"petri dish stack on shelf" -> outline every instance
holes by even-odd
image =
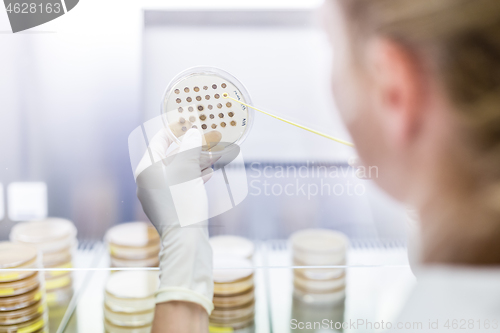
[[[159,264],[160,238],[157,231],[150,223],[144,222],[130,222],[117,225],[109,229],[105,237],[108,247],[110,255],[110,263],[111,267],[157,267]]]
[[[22,332],[31,333],[46,333],[48,320],[46,301],[44,287],[43,275],[35,269],[42,268],[41,257],[37,248],[27,245],[8,242],[0,242],[0,333]],[[15,269],[24,269],[21,271],[15,271]]]
[[[290,236],[289,242],[292,252],[294,266],[313,266],[310,268],[295,268],[293,276],[294,292],[293,290],[294,298],[308,304],[330,305],[342,303],[345,298],[345,269],[341,267],[339,268],[318,268],[318,266],[343,266],[346,262],[346,253],[348,245],[348,238],[343,234],[336,231],[325,229],[307,229],[296,232]]]
[[[210,325],[212,330],[223,329],[228,329],[242,332],[247,331],[252,331],[254,320],[255,311],[254,272],[252,262],[254,247],[253,243],[249,240],[241,237],[233,236],[218,236],[210,239],[214,256],[214,298],[213,296],[214,309],[209,318]],[[225,269],[217,269],[217,267],[223,268]]]
[[[73,294],[72,272],[66,269],[72,268],[73,254],[77,246],[77,229],[71,221],[60,218],[46,218],[48,219],[34,221],[22,222],[13,227],[10,234],[11,241],[20,244],[26,244],[34,246],[40,250],[42,254],[43,267],[52,269],[61,268],[61,270],[53,270],[45,272],[45,287],[47,295],[47,303],[49,307],[55,307],[67,304],[70,300]]]
[[[155,271],[121,271],[113,273],[109,276],[105,286],[104,307],[104,325],[107,333],[150,333],[154,314],[155,302],[154,296],[159,284],[159,272]]]

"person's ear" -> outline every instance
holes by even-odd
[[[405,148],[417,137],[422,119],[422,106],[424,90],[422,75],[417,58],[412,52],[401,44],[386,38],[377,38],[370,43],[367,54],[371,79],[374,83],[373,100],[375,104],[376,111],[379,115],[385,134],[392,144],[400,148]]]

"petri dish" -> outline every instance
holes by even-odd
[[[253,242],[245,238],[237,236],[229,235],[225,235],[221,236],[216,236],[209,239],[213,252],[214,256],[223,257],[230,257],[232,256],[249,259],[252,259],[254,251],[254,246]]]
[[[314,280],[305,278],[300,275],[296,274],[294,276],[294,286],[299,288],[305,291],[318,292],[327,292],[339,289],[340,288],[345,288],[346,280],[344,275],[338,278],[325,280]]]
[[[48,317],[47,312],[43,312],[33,319],[29,321],[13,325],[4,325],[0,326],[0,333],[11,333],[15,332],[30,333],[35,333],[42,332],[46,329],[46,325],[48,322]]]
[[[129,222],[114,226],[108,230],[105,236],[105,239],[110,246],[119,247],[125,247],[130,251],[134,251],[134,248],[138,248],[145,247],[152,244],[159,244],[159,236],[155,228],[150,223],[144,222]]]
[[[130,247],[111,244],[108,244],[110,253],[113,257],[120,259],[138,260],[143,259],[150,258],[148,257],[158,256],[160,251],[160,242],[153,242],[155,243],[148,244],[142,247]]]
[[[0,311],[12,311],[30,306],[36,303],[42,299],[43,293],[40,287],[26,293],[15,296],[5,297],[0,297]]]
[[[339,289],[328,292],[313,292],[304,290],[295,286],[293,290],[293,297],[298,300],[304,303],[312,305],[315,304],[319,305],[326,304],[336,304],[344,301],[345,297],[345,288],[343,287],[339,288]]]
[[[55,289],[58,289],[66,287],[72,285],[72,275],[70,271],[66,271],[65,273],[63,270],[63,274],[58,275],[50,277],[45,279],[45,287],[47,291]]]
[[[154,295],[159,285],[159,272],[155,271],[122,271],[111,274],[108,278],[105,288],[104,304],[111,310],[117,312],[139,312],[154,309],[155,305]]]
[[[144,326],[151,325],[154,315],[154,309],[138,312],[119,312],[111,310],[108,306],[104,305],[104,316],[107,321],[113,325],[131,327]]]
[[[41,267],[37,248],[28,245],[12,243],[13,242],[0,242],[0,282],[8,282],[23,279],[34,274],[36,271],[16,271],[10,270],[16,268],[23,268],[21,269]],[[1,271],[4,269],[10,269],[7,271]]]
[[[34,274],[23,279],[9,282],[0,283],[0,297],[6,297],[18,295],[26,293],[35,289],[40,286],[40,277],[37,271]]]
[[[43,263],[44,267],[52,267],[63,266],[72,259],[74,249],[76,249],[76,241],[75,244],[69,247],[67,247],[55,252],[47,252],[43,253]]]
[[[46,296],[46,301],[48,306],[52,309],[54,307],[62,305],[67,305],[71,299],[73,295],[73,288],[71,284],[64,287],[59,288],[50,290],[51,291],[47,291]]]
[[[254,300],[240,307],[229,309],[221,309],[215,308],[212,312],[210,316],[211,319],[221,322],[225,321],[236,320],[243,318],[246,318],[251,315],[254,315],[255,309]]]
[[[35,245],[39,249],[44,253],[51,252],[55,252],[69,247],[74,245],[76,241],[77,229],[71,221],[60,218],[46,218],[48,219],[23,222],[19,223],[14,226],[11,231],[10,236],[11,241],[15,242]]]
[[[214,146],[206,145],[205,148],[210,147],[210,153],[220,152],[234,144],[238,145],[242,143],[250,131],[254,117],[253,110],[239,103],[223,97],[225,92],[231,97],[247,104],[252,104],[249,94],[241,82],[225,71],[214,67],[193,67],[177,75],[169,84],[163,96],[161,104],[161,111],[162,119],[169,135],[178,144],[187,130],[195,126],[206,138],[205,145],[211,138],[215,132],[221,143]]]
[[[348,239],[343,233],[327,229],[308,229],[304,230],[298,231],[291,235],[289,241],[291,245],[294,260],[296,260],[307,265],[334,265],[339,264],[345,261],[346,252],[348,245]]]
[[[46,311],[46,307],[45,300],[41,299],[33,304],[27,307],[11,311],[0,311],[0,325],[14,325],[33,320]]]
[[[252,314],[246,317],[229,320],[221,320],[209,317],[209,321],[210,327],[219,327],[221,328],[226,327],[230,327],[236,330],[242,329],[251,325],[253,325],[254,321],[254,314]]]
[[[104,325],[106,333],[150,333],[152,328],[152,326],[151,325],[147,325],[139,327],[124,327],[116,325],[115,325],[111,323],[105,319],[104,321]]]
[[[54,265],[43,265],[47,268],[59,268],[63,270],[53,271],[47,271],[45,272],[45,276],[46,280],[52,279],[58,277],[62,275],[65,275],[69,273],[68,269],[73,267],[72,262],[72,258],[70,257],[65,259],[68,261],[62,261],[64,262]]]
[[[159,265],[159,259],[158,254],[154,256],[149,258],[130,260],[132,259],[121,259],[111,256],[110,261],[111,268],[112,267],[158,267]]]
[[[222,296],[227,295],[241,294],[253,288],[254,284],[252,263],[248,259],[240,258],[219,258],[214,256],[214,269],[213,273],[214,283],[214,295]],[[217,269],[218,267],[222,269]]]
[[[315,280],[326,280],[339,278],[345,274],[345,268],[294,268],[294,274],[302,276],[303,278]],[[295,259],[294,258],[293,263],[294,266],[309,266],[305,264]],[[338,263],[338,265],[345,265],[345,260]]]
[[[254,287],[244,292],[239,294],[235,294],[228,296],[224,296],[214,295],[213,300],[214,306],[219,309],[239,307],[249,303],[255,298],[254,291]]]

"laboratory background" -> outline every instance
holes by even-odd
[[[20,33],[11,33],[7,13],[0,9],[0,268],[53,268],[45,271],[0,273],[0,332],[151,332],[160,238],[147,219],[136,196],[136,185],[129,155],[129,136],[141,125],[160,115],[162,97],[170,81],[183,70],[198,66],[218,67],[234,76],[247,90],[254,106],[329,135],[350,141],[330,91],[330,64],[335,51],[322,28],[321,0],[203,1],[104,1],[86,0],[58,19]],[[356,150],[258,112],[253,112],[251,129],[241,147],[242,159],[227,168],[245,179],[248,192],[240,204],[210,219],[209,231],[214,252],[222,261],[237,254],[238,265],[247,269],[228,272],[218,281],[215,274],[214,312],[209,319],[212,332],[302,332],[293,322],[317,322],[327,318],[337,323],[361,318],[367,321],[395,318],[415,280],[410,268],[407,248],[411,247],[417,218],[382,192],[370,180],[360,179],[348,162],[356,156]],[[303,332],[373,332],[346,328],[319,328]],[[292,269],[308,266],[340,266],[344,268]],[[219,197],[216,188],[207,192],[214,202]]]

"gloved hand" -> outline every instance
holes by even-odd
[[[211,143],[220,141],[220,135],[208,133],[203,139],[199,131],[192,129],[186,132],[178,149],[167,155],[167,151],[172,143],[164,128],[150,140],[148,150],[136,169],[137,194],[145,213],[161,235],[160,270],[160,285],[156,295],[156,302],[183,301],[196,303],[202,306],[210,314],[213,308],[212,250],[208,240],[208,201],[204,183],[210,178],[212,170],[210,166],[214,161],[200,156],[202,143],[209,136]]]

